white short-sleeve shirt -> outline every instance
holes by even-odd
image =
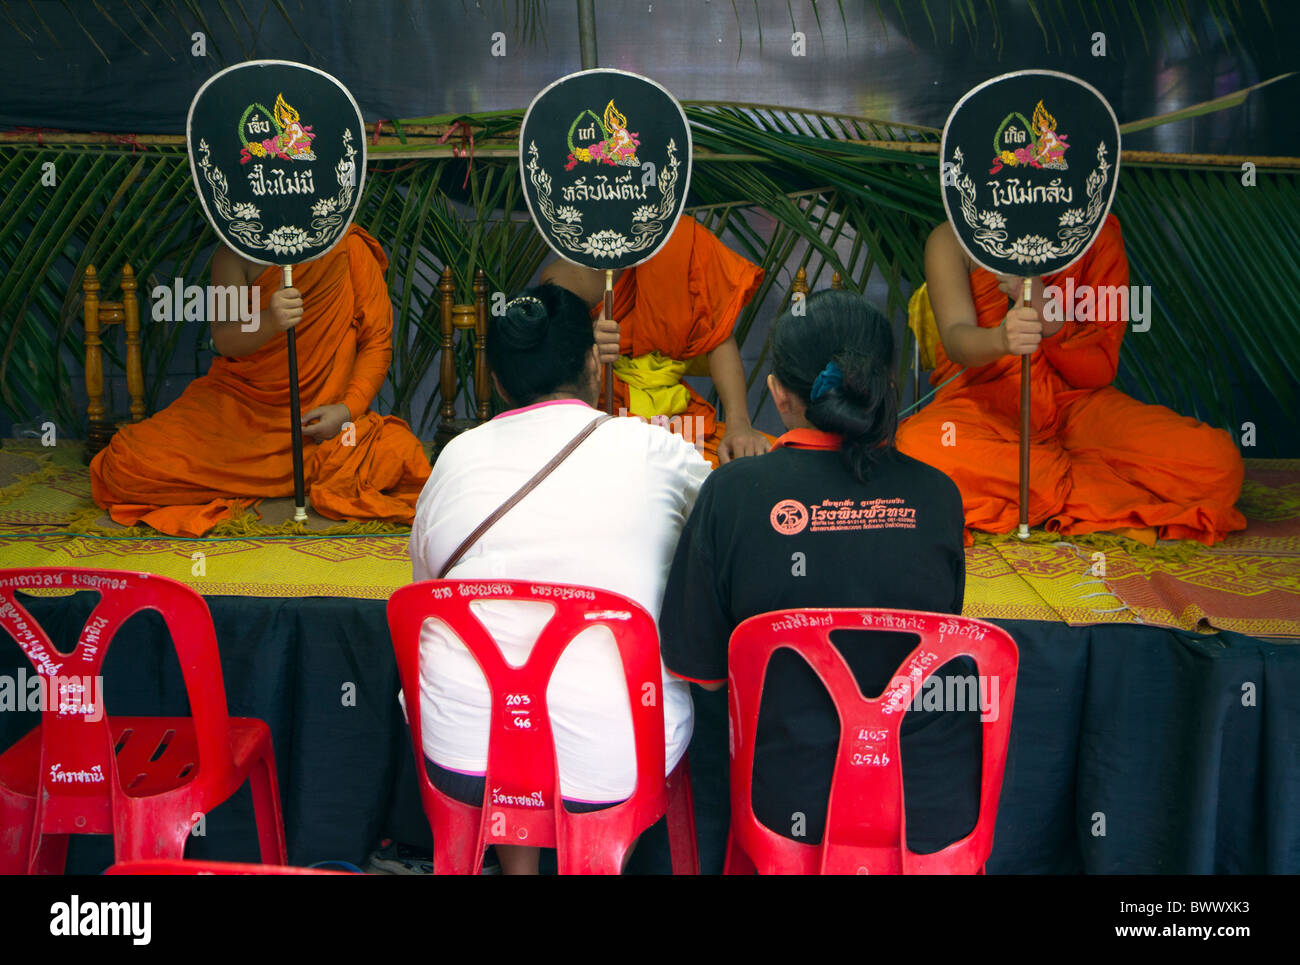
[[[447,574],[448,579],[516,579],[590,586],[621,593],[644,607],[657,621],[670,564],[682,528],[710,466],[691,444],[663,428],[621,417],[599,426],[558,468],[487,531]],[[432,579],[469,534],[600,413],[577,399],[565,399],[512,410],[454,438],[442,452],[419,499],[410,541],[414,580]],[[635,787],[636,766],[625,676],[610,631],[597,625],[576,638],[558,662],[548,692],[562,796],[575,801],[604,802],[626,799]],[[481,776],[486,767],[491,698],[481,671],[469,652],[442,623],[430,619],[421,631],[420,669],[424,755],[443,768]],[[533,601],[475,603],[476,612],[510,664],[522,665],[550,613],[548,605]],[[676,767],[689,742],[693,723],[689,685],[663,672],[666,770]]]

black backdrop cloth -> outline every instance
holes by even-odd
[[[366,121],[482,110],[522,109],[544,85],[581,66],[575,3],[540,4],[546,35],[524,40],[517,8],[508,14],[501,3],[413,3],[408,0],[315,0],[311,3],[246,3],[252,22],[215,0],[159,5],[118,0],[10,2],[0,7],[0,128],[22,125],[83,131],[178,135],[192,94],[215,70],[249,58],[279,58],[306,62],[331,73],[355,93]],[[934,30],[920,4],[841,4],[821,31],[810,4],[797,5],[797,29],[807,34],[808,57],[795,59],[779,35],[792,16],[785,0],[758,0],[754,3],[595,4],[600,63],[655,77],[680,98],[784,104],[859,114],[865,104],[890,104],[890,119],[940,128],[957,97],[977,82],[1015,68],[1052,68],[1078,75],[1098,87],[1126,122],[1215,97],[1294,69],[1300,6],[1284,2],[1234,4],[1231,30],[1222,35],[1207,16],[1210,0],[1189,0],[1189,17],[1199,25],[1197,43],[1189,44],[1175,17],[1147,40],[1136,32],[1127,4],[1099,5],[1111,47],[1108,57],[1094,57],[1088,37],[1098,28],[1095,15],[1069,4],[1054,19],[1065,42],[1048,42],[1029,4],[999,4],[1002,36],[1019,42],[995,43],[989,30],[949,35],[941,5]],[[1289,123],[1298,84],[1295,78],[1252,94],[1248,107],[1135,133],[1125,144],[1134,149],[1253,155],[1296,155],[1300,129]],[[194,30],[206,34],[208,51],[197,57],[191,43]],[[491,56],[495,31],[505,33],[506,56]],[[1146,31],[1155,26],[1149,10],[1142,10]]]
[[[1074,629],[1053,622],[999,621],[1015,638],[1022,654],[1013,726],[990,873],[1300,873],[1300,647],[1225,633],[1208,636],[1126,624]],[[338,858],[360,864],[381,835],[418,844],[430,835],[416,796],[409,738],[396,698],[399,685],[382,601],[207,597],[217,630],[230,713],[266,719],[274,735],[290,861],[297,865]],[[105,658],[105,702],[111,714],[187,714],[181,674],[160,617],[143,612],[126,624]],[[725,842],[727,805],[726,694],[695,690],[697,722],[690,753],[703,871],[720,871]],[[191,839],[187,856],[257,861],[251,802],[246,789],[208,816],[205,837]],[[94,593],[67,598],[24,597],[25,604],[61,648],[72,642],[94,603]],[[108,838],[81,838],[71,844],[69,871],[93,874],[112,860]],[[666,840],[655,828],[636,852],[631,870],[666,871]],[[0,713],[0,746],[7,747],[36,723],[36,713]],[[0,674],[13,675],[26,659],[8,638],[0,646]],[[1242,695],[1254,689],[1253,707]]]

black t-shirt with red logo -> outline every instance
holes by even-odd
[[[660,621],[662,657],[671,673],[699,682],[726,682],[730,632],[744,619],[772,610],[819,607],[879,607],[960,614],[964,590],[963,510],[958,487],[941,471],[890,448],[883,451],[863,484],[843,464],[836,436],[802,428],[785,434],[769,454],[732,461],[709,475],[682,534],[668,581]],[[780,834],[811,842],[821,840],[839,730],[830,696],[802,658],[784,648],[773,655],[760,710],[753,789],[754,810],[760,821]],[[936,851],[970,832],[978,814],[981,739],[978,707],[965,711],[909,710],[902,725],[901,747],[909,847],[921,853]],[[866,630],[834,632],[831,642],[844,654],[864,695],[874,697],[883,691],[918,641],[916,635]],[[944,667],[945,675],[977,673],[964,657]]]

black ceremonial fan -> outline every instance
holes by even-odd
[[[1120,133],[1114,113],[1105,98],[1091,85],[1066,73],[1028,69],[993,78],[972,89],[956,104],[945,125],[941,147],[943,202],[961,245],[976,262],[996,273],[1024,276],[1051,274],[1065,269],[1087,250],[1105,222],[1116,187],[1120,153]]]
[[[292,287],[292,265],[323,256],[345,235],[359,205],[365,170],[365,133],[360,111],[352,95],[338,80],[318,69],[288,61],[262,60],[238,64],[220,71],[203,84],[192,101],[187,120],[187,141],[192,177],[206,216],[223,242],[238,254],[256,263],[283,266],[283,287]],[[287,331],[296,521],[307,520],[295,331]]]
[[[521,177],[530,213],[549,246],[563,258],[589,268],[614,269],[629,268],[650,258],[672,233],[684,207],[690,179],[692,147],[690,131],[680,105],[666,89],[646,77],[624,71],[600,68],[576,73],[557,80],[539,93],[526,113],[520,132]]]
[[[358,207],[365,171],[365,132],[359,109],[350,92],[336,79],[318,69],[286,61],[264,60],[237,64],[212,76],[195,95],[186,124],[192,176],[206,214],[223,242],[248,260],[264,264],[293,265],[324,255],[343,237]]]

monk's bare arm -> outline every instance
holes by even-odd
[[[261,348],[275,336],[296,324],[302,318],[302,302],[297,288],[279,289],[273,296],[267,310],[262,314],[257,328],[251,331],[244,331],[240,320],[214,321],[209,325],[216,353],[226,357],[240,357],[250,355]],[[241,257],[223,246],[219,246],[213,256],[211,278],[213,286],[251,286],[265,268]]]
[[[558,285],[576,294],[590,307],[594,307],[602,301],[605,289],[605,271],[580,266],[558,257],[542,269],[539,280],[543,284],[550,283]],[[617,282],[621,269],[614,272],[614,280]]]
[[[926,244],[925,255],[926,282],[939,333],[945,352],[954,363],[969,367],[983,366],[1009,353],[1002,328],[983,328],[978,325],[976,309],[971,292],[969,264],[949,224],[945,221],[933,230]]]
[[[733,335],[708,353],[709,371],[723,407],[729,433],[733,428],[746,428],[751,425],[747,409],[747,389],[744,370],[738,346]]]
[[[744,369],[738,346],[733,335],[708,353],[710,373],[725,413],[726,433],[718,449],[719,463],[726,463],[732,459],[761,454],[770,448],[767,439],[752,428],[747,407],[747,389]]]

